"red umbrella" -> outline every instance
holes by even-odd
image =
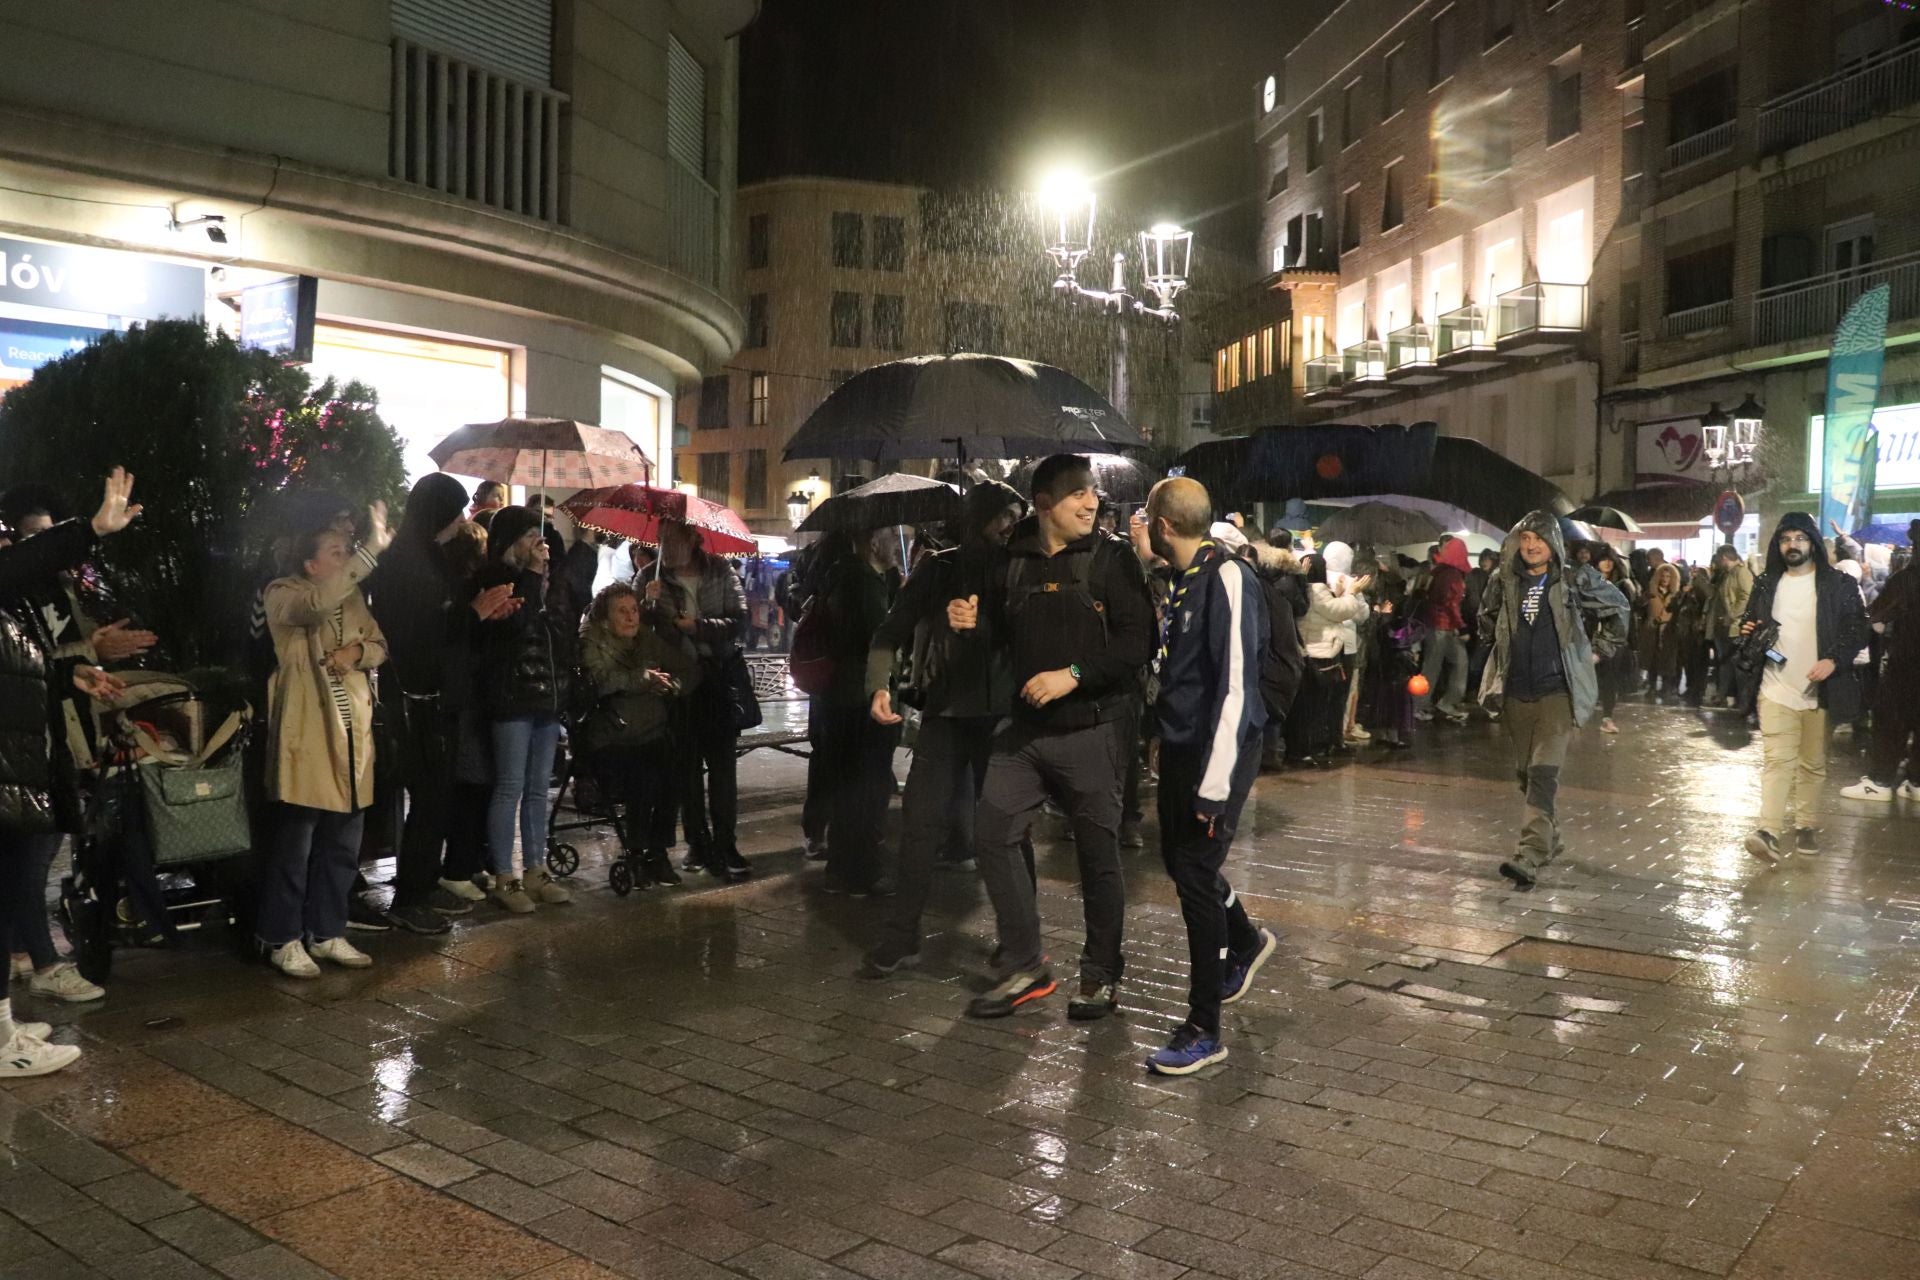
[[[658,546],[662,521],[680,522],[700,531],[705,549],[720,555],[748,555],[758,548],[745,522],[731,509],[679,491],[640,484],[623,485],[579,492],[559,505],[577,524],[601,532]]]
[[[553,418],[508,418],[497,422],[470,424],[456,430],[433,448],[429,456],[442,470],[499,482],[541,489],[567,490],[648,482],[652,477],[652,465],[640,448],[623,433],[570,420]]]

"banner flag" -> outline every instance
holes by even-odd
[[[1849,307],[1836,329],[1831,350],[1824,422],[1823,488],[1819,525],[1824,536],[1838,523],[1849,530],[1860,526],[1848,522],[1870,503],[1871,475],[1862,451],[1872,433],[1872,419],[1878,396],[1884,360],[1885,333],[1890,301],[1890,284],[1882,284],[1866,291]]]

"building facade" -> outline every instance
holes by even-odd
[[[671,468],[673,400],[739,346],[743,323],[727,292],[736,102],[734,36],[756,13],[753,0],[462,0],[356,0],[296,7],[265,0],[187,0],[183,3],[28,6],[11,14],[0,54],[0,251],[8,262],[0,318],[8,339],[0,389],[96,332],[161,315],[200,315],[234,328],[248,290],[294,277],[315,280],[314,373],[369,382],[403,442],[410,475],[432,469],[424,451],[458,424],[519,414],[576,418],[625,429],[662,467]]]
[[[1892,286],[1886,382],[1880,401],[1882,510],[1920,508],[1920,217],[1920,23],[1909,6],[1859,0],[1347,0],[1287,56],[1283,71],[1258,90],[1262,255],[1291,306],[1267,317],[1299,421],[1438,422],[1443,432],[1476,438],[1583,499],[1597,494],[1631,510],[1635,490],[1693,481],[1694,491],[1638,499],[1666,536],[1690,532],[1728,485],[1771,507],[1806,504],[1819,479],[1809,471],[1824,392],[1826,345],[1845,305],[1874,283]],[[1764,407],[1760,463],[1738,472],[1708,467],[1699,422],[1743,402]],[[1264,344],[1264,326],[1217,356],[1216,385],[1246,379],[1248,343]]]
[[[972,351],[1021,356],[1064,367],[1102,392],[1159,444],[1175,453],[1204,422],[1206,351],[1184,326],[1137,319],[1121,321],[1090,308],[1069,306],[1054,295],[1033,208],[1025,197],[940,193],[910,185],[815,177],[782,177],[739,189],[732,245],[745,328],[741,351],[682,406],[679,480],[696,484],[702,496],[734,507],[761,534],[790,530],[789,498],[801,496],[800,512],[854,477],[872,478],[875,465],[851,459],[782,461],[784,449],[796,430],[835,387],[863,368],[906,356]],[[1196,249],[1193,284],[1181,305],[1204,308],[1250,271]],[[942,460],[929,458],[918,470],[934,471]]]

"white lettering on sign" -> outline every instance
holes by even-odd
[[[1874,411],[1872,422],[1879,433],[1875,485],[1876,491],[1920,486],[1920,404],[1881,407]],[[1824,415],[1815,415],[1811,420],[1808,444],[1808,492],[1824,492]],[[1860,395],[1859,389],[1845,386],[1848,380],[1843,376],[1840,392],[1843,402],[1849,394]]]

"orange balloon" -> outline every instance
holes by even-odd
[[[1410,694],[1416,697],[1426,696],[1430,691],[1430,683],[1424,675],[1416,674],[1410,678],[1407,688]]]

